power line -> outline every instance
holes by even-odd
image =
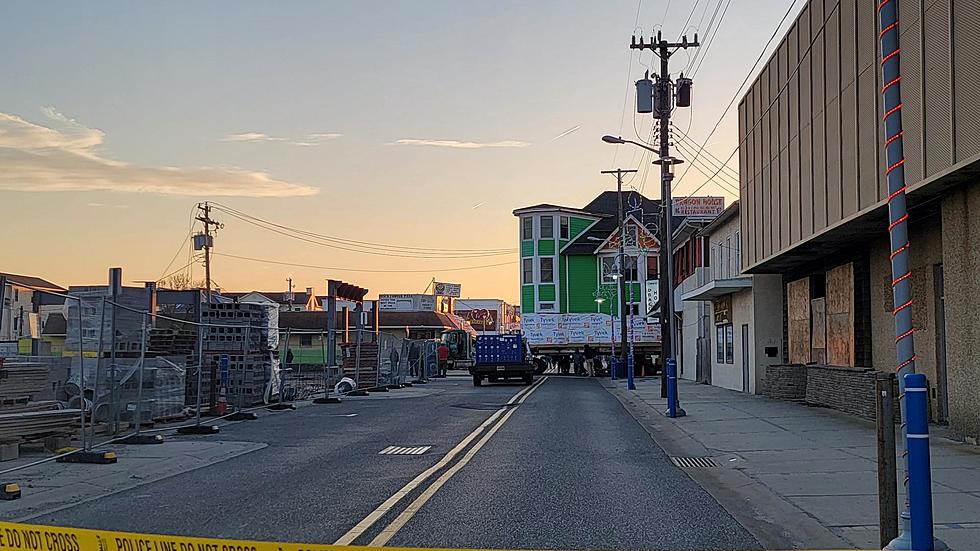
[[[420,269],[416,270],[371,269],[332,267],[288,262],[273,260],[256,258],[216,252],[215,255],[225,257],[263,263],[296,267],[317,269],[335,271],[345,271],[369,273],[427,273],[471,270],[518,264],[517,261],[511,261],[492,264],[473,266],[445,268]]]
[[[722,4],[726,0],[718,0],[707,27],[703,35],[706,37],[712,32],[714,22],[717,16]],[[698,51],[691,62],[685,67],[685,72],[689,72],[694,63],[700,58],[702,52]],[[703,20],[703,14],[702,16],[702,22]],[[706,14],[707,9],[705,11]]]
[[[707,43],[703,50],[698,52],[700,54],[697,60],[696,66],[692,68],[690,77],[694,77],[698,72],[711,47],[717,36],[723,21],[732,2],[732,0],[728,0],[723,11],[722,12],[717,24],[714,26],[713,33],[707,41]]]
[[[476,258],[514,254],[518,249],[436,249],[375,243],[345,239],[299,229],[269,221],[219,204],[215,204],[216,209],[240,220],[265,230],[298,240],[332,248],[365,254],[411,258]]]
[[[712,154],[709,151],[705,150],[702,152],[704,156],[712,162],[704,163],[712,170],[716,170],[720,166],[726,170],[721,175],[732,180],[737,182],[740,177],[738,172],[733,168],[722,163],[721,159]],[[696,148],[701,144],[684,136],[677,136],[680,140],[676,143],[683,143],[690,148]],[[680,130],[675,127],[674,129],[680,132]]]
[[[177,250],[166,267],[163,271],[165,274],[170,269],[177,258],[183,250],[185,244],[187,244],[193,231],[193,218],[194,208],[192,208],[190,212],[188,223],[188,231],[181,243],[178,247]],[[162,277],[157,280],[164,278]],[[184,268],[186,268],[185,264]]]
[[[737,187],[733,187],[732,184],[728,183],[723,180],[716,179],[711,181],[719,187],[736,195],[740,195]],[[707,178],[712,176],[711,171],[714,170],[710,166],[703,164],[703,160],[697,162],[694,167],[703,175]],[[686,154],[690,154],[678,143],[678,148]]]
[[[631,79],[634,51],[630,50],[627,66],[626,77],[626,90],[624,94],[624,98],[620,124],[619,131],[619,135],[621,135],[625,121],[626,112],[629,102],[630,93],[632,88],[631,83]],[[635,33],[637,29],[643,0],[638,0],[633,31]],[[614,148],[612,165],[615,165],[620,146]]]
[[[793,10],[799,0],[792,0],[788,8],[754,63],[737,89],[735,93],[709,134],[699,145],[697,156],[704,150],[705,145],[717,130],[732,106],[738,98],[740,92],[751,77],[758,65],[764,57],[766,52],[771,44],[778,34],[780,29]],[[788,77],[783,89],[787,86],[792,76],[798,72],[804,57],[811,49],[820,33],[826,25],[833,13],[839,6],[840,0],[837,0],[835,6],[831,11],[830,15],[825,19],[821,28],[814,36],[809,45],[806,51],[800,54],[800,61],[792,74]],[[689,165],[678,179],[674,186],[676,188],[684,178],[690,169]],[[739,143],[728,158],[723,164],[724,165],[731,161],[741,144]],[[778,98],[778,91],[774,99],[767,108],[766,113],[769,110]],[[700,189],[707,183],[707,181],[697,188]]]
[[[681,134],[678,137],[678,138],[693,146],[700,146],[699,142],[691,139],[688,133],[679,129],[677,126],[672,124],[671,128]],[[721,164],[721,159],[708,151],[706,149],[703,153],[713,160],[718,164]],[[722,165],[730,172],[733,177],[738,178],[739,174],[735,169],[727,165]],[[715,166],[711,168],[714,170]]]

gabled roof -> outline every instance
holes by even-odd
[[[8,273],[0,272],[0,276],[5,276],[9,284],[17,284],[29,287],[35,287],[43,290],[64,292],[66,289],[48,281],[38,277],[20,275]]]
[[[712,233],[733,217],[739,215],[739,201],[736,200],[724,210],[724,211],[701,230],[700,235],[708,235]]]
[[[639,230],[638,241],[639,248],[646,251],[659,250],[660,246],[659,240],[652,229],[644,225],[636,215],[628,214],[624,222],[627,227],[636,225]],[[594,251],[598,252],[614,250],[618,251],[620,235],[620,228],[616,227],[603,242],[596,247]],[[645,241],[648,246],[643,246]]]
[[[618,195],[616,191],[605,191],[592,200],[583,210],[602,217],[599,221],[568,244],[562,250],[562,254],[583,255],[593,255],[596,248],[618,229]],[[624,214],[628,216],[632,214],[642,222],[642,226],[654,233],[660,219],[660,201],[649,199],[634,190],[623,191]]]

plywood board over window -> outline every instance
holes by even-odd
[[[854,299],[854,272],[852,262],[831,269],[826,275],[826,323],[827,363],[831,365],[851,367],[855,366]]]
[[[820,364],[826,363],[826,301],[825,297],[811,299],[811,326],[812,330],[811,345],[811,358],[813,362]]]
[[[810,354],[811,350],[810,311],[810,283],[808,278],[793,281],[787,284],[788,321],[789,343],[789,362],[794,363],[807,363],[811,361]]]

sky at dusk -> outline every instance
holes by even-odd
[[[653,63],[652,54],[629,51],[630,34],[649,34],[659,24],[671,39],[707,26],[713,15],[720,24],[695,73],[694,108],[676,110],[674,125],[700,143],[711,132],[792,0],[723,0],[716,16],[716,0],[644,0],[637,0],[393,1],[8,2],[0,10],[0,75],[0,210],[3,214],[0,271],[38,276],[62,285],[104,283],[108,266],[122,266],[126,282],[156,279],[187,264],[189,223],[196,203],[208,200],[274,223],[339,239],[422,249],[493,250],[444,258],[406,258],[381,245],[367,253],[290,238],[219,211],[214,216],[225,224],[215,237],[214,281],[224,289],[280,291],[290,275],[299,289],[311,286],[323,293],[326,278],[342,279],[379,292],[421,292],[432,278],[462,283],[463,297],[518,299],[517,253],[518,237],[514,208],[545,202],[580,207],[616,182],[599,171],[620,167],[642,169],[629,185],[659,198],[658,171],[632,147],[602,144],[601,134],[649,138],[650,116],[633,115],[632,83]],[[737,144],[736,101],[705,149],[726,160]],[[736,198],[737,177],[704,186],[699,193]],[[674,193],[690,193],[706,180],[694,164]],[[670,66],[678,74],[691,59],[679,51]],[[223,256],[247,257],[316,267],[287,266]],[[194,279],[204,277],[200,264],[192,264]]]

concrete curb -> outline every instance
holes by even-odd
[[[766,486],[741,471],[723,465],[719,468],[695,469],[681,469],[684,473],[711,495],[733,518],[754,536],[765,549],[846,549],[854,547],[835,534],[813,517],[773,492]],[[601,381],[602,386],[621,402],[624,408],[668,455],[679,457],[712,457],[711,451],[678,427],[647,402],[608,381]]]

